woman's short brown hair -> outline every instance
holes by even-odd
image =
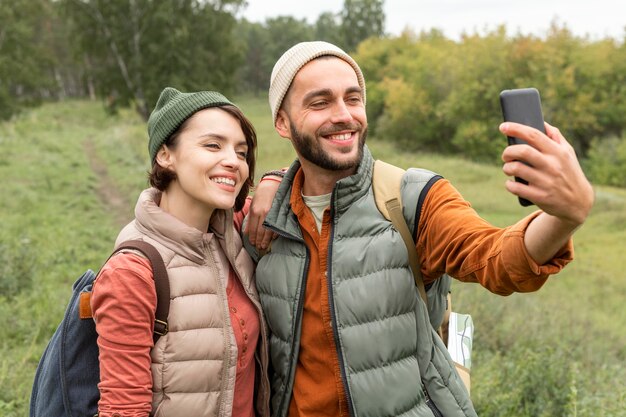
[[[254,184],[254,176],[256,157],[257,138],[255,129],[251,123],[238,107],[230,105],[223,105],[215,108],[223,110],[238,120],[245,137],[248,148],[246,159],[249,169],[249,174],[242,187],[235,201],[234,210],[238,211],[242,209],[250,190]],[[163,167],[155,160],[148,178],[151,186],[161,191],[165,191],[176,178],[176,172]],[[162,144],[173,150],[176,148],[180,134],[186,128],[189,118]]]

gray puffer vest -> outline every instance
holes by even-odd
[[[377,209],[371,187],[373,158],[366,146],[363,159],[356,174],[337,182],[331,198],[331,233],[327,275],[332,322],[344,386],[351,416],[476,416],[473,406],[445,348],[430,324],[426,307],[417,292],[409,266],[406,248],[399,234]],[[271,251],[259,261],[256,272],[257,286],[271,333],[270,342],[272,399],[271,406],[273,416],[287,416],[292,393],[302,330],[301,320],[309,257],[297,219],[289,204],[293,178],[300,166],[296,160],[283,180],[264,224],[280,235],[272,244]],[[410,228],[415,231],[416,218],[430,186],[441,177],[427,171],[411,169],[404,176],[401,186],[405,217]]]

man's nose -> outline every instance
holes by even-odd
[[[334,123],[347,122],[353,120],[352,114],[351,114],[348,107],[344,101],[340,99],[333,107],[332,119],[330,120]]]

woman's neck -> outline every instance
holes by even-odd
[[[159,206],[163,210],[167,212],[186,224],[199,230],[205,234],[208,230],[210,219],[215,209],[199,203],[195,200],[191,200],[187,194],[182,192],[176,187],[169,186],[167,190],[162,192],[161,200]]]

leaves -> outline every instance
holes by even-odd
[[[354,57],[359,62],[367,80],[369,122],[371,130],[409,149],[460,154],[471,159],[497,162],[506,141],[496,130],[502,119],[498,96],[501,90],[536,86],[542,95],[544,118],[563,132],[582,158],[586,157],[594,138],[599,142],[594,147],[601,147],[605,137],[622,136],[626,129],[626,119],[622,116],[626,110],[626,46],[611,39],[596,41],[576,37],[566,28],[554,24],[545,39],[522,35],[509,36],[504,27],[482,34],[465,34],[459,42],[449,40],[436,30],[415,34],[407,31],[397,38],[372,38],[361,43]]]
[[[228,94],[234,91],[234,74],[243,57],[242,48],[237,46],[235,31],[236,22],[234,14],[243,1],[237,0],[213,2],[182,1],[126,0],[65,0],[65,12],[72,22],[72,30],[75,36],[80,39],[79,48],[82,54],[89,56],[93,64],[89,69],[101,95],[109,97],[110,105],[125,105],[133,103],[141,115],[146,119],[164,86],[172,86],[184,91],[196,89],[213,89]]]

